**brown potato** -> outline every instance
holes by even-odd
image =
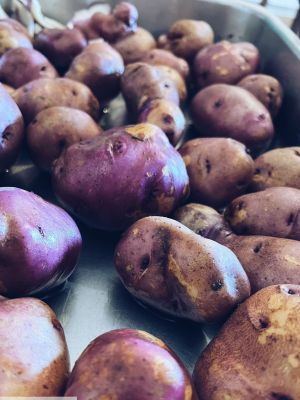
[[[181,147],[179,151],[185,162],[190,180],[191,198],[192,200],[216,207],[220,207],[225,205],[239,195],[244,193],[252,178],[254,171],[254,162],[251,157],[247,154],[246,148],[243,144],[232,139],[224,138],[201,138],[188,141]]]
[[[219,400],[223,399],[240,400],[264,400],[268,399],[295,400],[300,398],[300,383],[299,372],[300,364],[298,358],[300,350],[300,287],[295,285],[276,285],[264,289],[253,295],[240,306],[228,320],[219,333],[202,353],[196,365],[193,377],[200,400]]]
[[[263,103],[273,117],[277,115],[280,108],[282,104],[283,92],[281,85],[277,79],[271,76],[262,74],[253,74],[255,75],[250,75],[241,80],[237,85],[251,92],[257,99]]]
[[[0,300],[0,361],[1,365],[0,380],[0,396],[18,398],[22,396],[41,397],[57,396],[62,395],[69,372],[69,357],[63,329],[54,312],[42,301],[32,298],[21,298],[10,300]]]
[[[23,28],[21,24],[17,23],[17,21],[11,22],[14,20],[8,19],[2,19],[0,22],[0,55],[3,55],[7,51],[13,48],[21,47],[28,48],[33,48],[31,41],[27,32],[24,32],[25,28]]]
[[[148,217],[138,221],[124,234],[115,251],[115,265],[122,281],[126,288],[138,299],[158,309],[171,315],[199,322],[212,322],[226,317],[237,304],[249,296],[250,288],[247,276],[234,254],[224,246],[196,235],[181,224],[170,219],[162,217]]]
[[[65,76],[70,79],[81,82],[88,86],[92,91],[99,101],[101,103],[106,103],[118,95],[120,90],[120,78],[124,71],[124,64],[121,55],[112,47],[101,39],[99,39],[90,43],[83,52],[74,59],[68,71]]]
[[[190,61],[194,58],[198,51],[209,44],[213,43],[214,37],[214,33],[210,25],[203,21],[188,19],[183,19],[177,21],[172,25],[167,34],[159,38],[158,43],[158,47],[161,47],[172,52],[177,56]]]
[[[95,137],[101,134],[102,130],[88,114],[80,110],[66,107],[52,107],[43,110],[37,114],[33,121],[28,125],[26,133],[28,147],[31,157],[36,165],[41,169],[50,172],[53,161],[59,157],[64,149],[74,143]]]
[[[14,94],[14,99],[20,108],[26,122],[30,123],[39,112],[47,108],[55,106],[60,106],[69,107],[82,110],[91,115],[94,119],[98,119],[100,111],[99,103],[87,86],[81,83],[65,78],[49,79],[43,78],[30,82],[16,90]]]
[[[251,189],[255,191],[263,190],[267,188],[281,186],[281,187],[286,186],[300,189],[300,147],[289,147],[283,148],[274,149],[263,154],[255,160],[255,172],[252,180]]]
[[[137,62],[143,59],[144,56],[150,51],[156,47],[156,42],[154,38],[150,32],[140,27],[135,32],[128,35],[122,38],[113,44],[114,48],[120,53],[123,58],[125,65]]]
[[[263,235],[287,238],[300,240],[300,189],[285,187],[274,187],[262,191],[241,196],[232,201],[225,211],[225,218],[230,224],[235,233],[240,234]]]
[[[255,153],[265,149],[269,144],[274,134],[274,129],[271,117],[267,109],[249,92],[242,88],[230,85],[222,84],[214,84],[200,91],[193,100],[191,106],[191,112],[195,126],[200,133],[205,136],[211,136],[230,137],[243,143]]]
[[[0,59],[0,80],[5,83],[15,88],[17,88],[33,80],[41,78],[56,78],[58,74],[54,67],[50,63],[44,55],[34,49],[28,48],[23,48],[14,48],[6,52]]]

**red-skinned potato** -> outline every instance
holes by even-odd
[[[151,216],[138,221],[130,227],[116,247],[114,260],[117,271],[124,285],[130,293],[140,300],[170,315],[191,320],[197,322],[215,322],[228,316],[235,306],[250,295],[250,285],[246,274],[233,252],[216,242],[201,237],[176,221],[167,218]]]
[[[96,96],[100,103],[106,103],[118,95],[120,90],[120,78],[124,71],[124,64],[121,55],[112,47],[101,39],[99,39],[90,43],[83,52],[74,59],[68,71],[65,76],[70,79],[81,82],[88,86]]]
[[[252,191],[257,191],[266,189],[271,187],[284,186],[292,187],[300,189],[300,147],[289,147],[285,148],[279,148],[271,150],[258,157],[255,161],[255,173],[252,180],[251,187]]]
[[[208,204],[215,207],[220,207],[225,205],[239,195],[245,192],[247,187],[251,181],[254,171],[254,161],[249,155],[245,146],[241,143],[229,138],[199,138],[187,142],[181,147],[179,151],[185,162],[190,180],[191,199],[198,202]]]
[[[23,48],[14,48],[6,52],[0,59],[0,81],[5,83],[15,88],[17,88],[33,80],[41,78],[56,78],[58,74],[54,67],[50,63],[44,55],[34,49],[28,48]]]
[[[300,203],[300,189],[285,187],[273,187],[262,191],[241,196],[233,200],[228,206],[225,211],[225,217],[236,234],[265,235],[300,240],[300,221],[299,217]]]
[[[13,48],[22,47],[29,48],[33,48],[31,41],[27,32],[23,26],[16,21],[9,19],[0,19],[0,55],[3,55],[7,51]]]
[[[139,400],[143,399],[152,400],[198,400],[188,372],[176,354],[162,341],[146,332],[129,329],[121,329],[108,332],[96,338],[85,350],[77,361],[69,379],[65,396],[75,396],[79,400],[97,400],[101,399],[130,400]]]
[[[277,115],[282,103],[283,91],[281,85],[277,79],[271,76],[262,74],[254,74],[246,77],[239,82],[238,85],[251,92],[257,99],[263,103],[273,117]]]
[[[100,107],[97,100],[88,87],[80,82],[78,82],[65,78],[60,78],[52,79],[42,78],[30,82],[17,89],[14,94],[14,99],[21,110],[26,123],[30,123],[39,112],[47,108],[57,106],[61,106],[79,109],[87,113],[96,120],[98,119],[100,112]]]
[[[14,163],[19,153],[22,144],[24,127],[24,123],[22,115],[18,107],[3,85],[0,84],[0,110],[1,114],[0,127],[0,172],[4,172],[8,168]]]
[[[21,299],[6,300],[0,299],[0,360],[1,364],[0,381],[0,395],[5,398],[26,396],[37,397],[62,396],[69,373],[69,356],[63,329],[54,312],[42,301],[32,298],[19,298]]]
[[[298,355],[300,351],[300,287],[296,285],[276,285],[264,289],[253,295],[239,307],[224,325],[219,333],[202,353],[196,365],[193,376],[195,384],[200,400],[219,400],[223,399],[242,400],[263,400],[270,399],[291,400],[300,398],[300,384]]]
[[[245,42],[237,43],[231,43],[227,41],[222,41],[217,43],[209,45],[199,52],[195,58],[193,65],[193,69],[196,85],[199,89],[216,83],[235,84],[239,82],[244,77],[257,71],[259,63],[259,51],[253,44]]]
[[[271,117],[267,109],[251,93],[244,89],[239,87],[225,84],[214,84],[200,91],[194,98],[191,105],[191,110],[192,116],[195,126],[199,133],[205,136],[230,137],[243,143],[254,153],[256,153],[266,148],[270,143],[274,134],[274,129]]]
[[[194,58],[198,51],[209,44],[213,43],[214,37],[214,33],[210,25],[203,21],[188,19],[183,19],[177,21],[172,25],[167,34],[160,37],[158,41],[158,47],[160,47],[170,51],[176,55],[190,61]]]
[[[58,70],[66,70],[77,55],[82,52],[87,45],[87,42],[81,31],[75,28],[68,28],[60,29],[55,28],[51,29],[44,29],[37,34],[34,40],[34,47],[47,57]]]
[[[37,114],[34,120],[28,126],[26,132],[27,143],[30,155],[36,165],[41,169],[46,171],[50,171],[54,160],[58,158],[64,149],[74,143],[95,137],[101,134],[102,130],[88,114],[80,110],[66,107],[52,107],[44,110]]]
[[[53,173],[53,183],[56,194],[61,201],[70,211],[88,224],[100,229],[111,230],[122,230],[141,217],[149,215],[168,215],[188,196],[188,178],[183,160],[170,143],[165,134],[156,126],[149,124],[139,124],[137,125],[111,129],[96,138],[69,146],[54,164]]]
[[[61,284],[72,274],[77,262],[81,247],[81,235],[74,221],[63,209],[47,202],[40,197],[31,192],[16,188],[2,187],[0,191],[0,215],[2,230],[1,239],[0,294],[10,297],[30,295],[48,291]]]

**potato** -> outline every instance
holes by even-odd
[[[14,88],[6,84],[3,84],[2,82],[2,86],[7,92],[10,96],[13,96],[15,90],[14,89]]]
[[[272,139],[274,134],[274,129],[271,117],[267,109],[249,92],[242,88],[230,85],[222,84],[214,84],[200,91],[194,98],[191,105],[191,110],[192,116],[195,126],[200,133],[205,136],[213,136],[230,137],[241,142],[251,149],[255,153],[259,152],[267,147]]]
[[[190,180],[191,199],[195,201],[200,202],[216,207],[220,207],[225,205],[239,195],[244,193],[252,178],[254,171],[254,163],[251,157],[247,154],[247,150],[245,146],[236,140],[225,138],[201,138],[188,141],[183,145],[179,151],[185,162]]]
[[[12,19],[0,19],[0,56],[4,54],[7,51],[13,48],[21,47],[28,48],[33,48],[32,44],[28,34],[24,32],[25,28],[23,28],[21,24],[17,23],[17,21],[12,22]]]
[[[90,343],[77,361],[69,379],[65,396],[73,396],[80,400],[87,400],[112,399],[119,400],[123,399],[138,400],[198,400],[188,372],[174,352],[162,341],[146,332],[129,329],[121,329],[108,332],[98,337]]]
[[[50,172],[53,161],[59,157],[64,148],[74,143],[95,137],[101,134],[102,130],[88,114],[80,110],[64,107],[52,107],[41,111],[27,128],[26,135],[30,155],[36,165],[41,169]]]
[[[273,187],[260,192],[247,194],[239,197],[231,202],[225,211],[225,217],[236,234],[264,235],[300,240],[300,189],[285,187]]]
[[[33,193],[21,189],[8,187],[0,187],[0,218],[2,228],[0,254],[0,294],[4,296],[25,296],[48,291],[62,284],[72,274],[78,259],[81,247],[81,238],[80,233],[74,221],[64,210],[47,202]]]
[[[0,174],[10,167],[15,162],[20,150],[22,143],[23,137],[24,123],[22,115],[19,109],[11,97],[5,89],[3,85],[0,84],[0,111],[1,115],[0,124]]]
[[[259,400],[272,399],[291,400],[300,398],[300,385],[298,356],[300,349],[300,339],[299,335],[300,321],[300,287],[296,285],[277,285],[263,289],[244,302],[227,321],[221,330],[204,351],[200,357],[194,371],[194,380],[200,400],[218,400],[222,399],[241,400]]]
[[[234,84],[238,83],[242,78],[250,74],[252,74],[257,70],[259,63],[259,51],[252,43],[231,43],[226,40],[210,45],[200,51],[195,58],[193,66],[193,70],[195,78],[196,86],[200,89],[215,83]]]
[[[15,31],[22,34],[27,37],[31,40],[31,37],[28,31],[24,25],[23,25],[15,19],[11,18],[3,18],[1,19],[0,20],[0,25],[4,26],[8,26]]]
[[[124,71],[124,64],[121,56],[115,49],[101,39],[98,39],[87,46],[85,50],[74,59],[68,71],[65,76],[70,79],[84,83],[89,87],[98,99],[100,103],[106,103],[118,95],[120,90],[120,78]]]
[[[176,85],[179,95],[180,102],[183,103],[186,101],[187,97],[187,87],[185,82],[181,75],[174,69],[168,66],[164,65],[159,65],[155,67],[159,72],[160,70],[161,78],[162,80],[166,80],[171,79]]]
[[[14,48],[6,52],[0,59],[0,78],[1,82],[5,83],[15,88],[17,88],[33,80],[41,78],[56,78],[58,74],[54,67],[50,63],[42,54],[35,50],[30,48],[23,48]]]
[[[238,85],[251,92],[257,99],[263,103],[273,117],[277,115],[282,103],[283,91],[281,85],[277,79],[271,76],[262,74],[254,74],[246,77],[239,82]]]
[[[175,146],[182,138],[185,132],[186,123],[184,115],[180,108],[174,103],[167,100],[161,99],[154,99],[156,100],[151,100],[145,103],[139,113],[138,122],[141,123],[147,122],[157,126],[166,134],[171,143]]]
[[[153,65],[164,65],[174,69],[183,77],[185,81],[189,81],[190,71],[189,64],[182,58],[176,56],[171,52],[166,50],[160,49],[153,49],[148,52],[145,55],[140,61]]]
[[[161,47],[172,52],[177,56],[185,59],[191,61],[195,56],[199,50],[212,43],[214,39],[214,33],[210,25],[203,21],[188,19],[183,19],[177,21],[172,25],[167,34],[160,37],[158,41],[158,47]]]
[[[131,226],[118,244],[115,251],[115,264],[119,275],[124,285],[130,293],[140,300],[170,315],[187,319],[197,322],[215,322],[227,316],[234,308],[240,302],[250,295],[250,285],[246,274],[233,252],[216,242],[200,237],[174,220],[162,217],[150,217],[141,219]]]
[[[113,44],[114,48],[120,53],[123,58],[125,65],[137,62],[143,59],[144,56],[150,51],[156,47],[156,42],[154,38],[150,32],[140,27],[135,32],[122,38]]]
[[[112,230],[122,230],[141,217],[149,215],[168,215],[188,196],[188,178],[184,163],[178,152],[174,149],[163,132],[156,126],[149,124],[137,124],[139,125],[114,128],[93,139],[78,144],[74,144],[67,148],[58,160],[54,163],[53,176],[54,189],[58,197],[68,209],[86,223],[99,229]]]
[[[255,172],[252,180],[251,189],[255,191],[263,190],[267,188],[281,186],[281,187],[286,186],[292,187],[300,189],[300,147],[288,147],[286,148],[282,148],[274,149],[263,154],[255,160]]]
[[[16,90],[14,94],[14,98],[17,104],[20,108],[26,122],[30,123],[39,112],[47,108],[55,106],[64,106],[82,110],[91,115],[94,119],[98,119],[100,111],[99,103],[87,86],[81,83],[65,78],[50,79],[42,78],[30,82]]]
[[[55,28],[51,29],[44,29],[37,34],[34,40],[34,47],[47,57],[58,70],[66,70],[77,55],[82,52],[87,45],[87,41],[81,31],[75,28],[64,28],[60,29]]]
[[[0,361],[1,365],[0,380],[0,396],[4,398],[16,398],[20,396],[41,397],[57,396],[62,395],[69,374],[69,356],[63,329],[54,312],[42,301],[32,298],[22,298],[18,299],[0,301]]]

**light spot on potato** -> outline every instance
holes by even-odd
[[[249,69],[249,66],[246,64],[242,64],[241,66],[240,64],[240,69],[243,71],[245,71]]]
[[[299,359],[297,354],[290,354],[288,357],[288,363],[294,368],[295,368],[299,367]]]
[[[191,400],[192,398],[192,389],[191,385],[187,385],[185,389],[185,396],[184,400]]]
[[[139,230],[138,228],[134,228],[132,231],[133,235],[136,236],[138,234]]]
[[[153,176],[153,173],[151,172],[147,172],[146,174],[146,178],[147,177],[149,178]]]
[[[229,70],[223,67],[219,66],[218,67],[217,65],[216,70],[219,74],[221,76],[225,76],[229,74]]]
[[[187,167],[188,166],[191,164],[191,157],[188,155],[184,156],[183,155],[183,159]]]
[[[227,51],[223,51],[223,52],[216,53],[216,54],[212,56],[212,60],[216,60],[224,56],[227,56],[228,54],[228,52]]]
[[[296,258],[289,255],[285,255],[287,256],[284,256],[284,260],[285,260],[290,263],[298,266],[300,265],[300,260],[296,259]]]
[[[241,209],[241,210],[236,211],[233,216],[230,220],[230,222],[234,225],[235,225],[243,221],[247,218],[247,214],[246,210]]]
[[[140,140],[143,141],[150,138],[154,136],[154,134],[153,125],[145,123],[143,124],[139,124],[129,127],[126,128],[126,132],[132,136],[132,137]]]
[[[185,278],[182,272],[180,267],[177,263],[174,257],[170,254],[169,253],[168,260],[168,269],[174,276],[177,280],[180,285],[185,289],[188,294],[190,298],[195,299],[199,298],[198,297],[198,288],[186,282]]]

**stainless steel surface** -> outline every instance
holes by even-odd
[[[143,329],[165,340],[179,355],[191,371],[197,358],[203,348],[216,331],[216,327],[201,326],[190,322],[165,320],[153,311],[143,308],[124,290],[118,279],[113,266],[113,249],[119,236],[88,229],[80,224],[84,242],[83,251],[77,270],[66,285],[65,289],[48,300],[58,315],[64,327],[70,351],[72,364],[89,342],[101,333],[115,328],[128,327]],[[277,127],[284,135],[284,140],[288,140],[292,143],[300,143],[300,47],[298,38],[294,35],[278,20],[272,17],[262,9],[235,2],[184,0],[132,0],[139,8],[141,19],[140,24],[151,30],[156,34],[166,30],[174,20],[185,17],[198,18],[208,21],[213,27],[218,38],[229,38],[233,40],[248,40],[253,42],[261,49],[263,70],[270,72],[279,78],[285,88],[285,98],[283,110]],[[26,161],[26,156],[3,180],[2,185],[12,185],[28,189],[54,201],[49,177],[38,172],[36,168]],[[75,9],[83,5],[84,1],[46,1],[41,1],[51,17],[60,15],[71,17]],[[105,122],[110,125],[120,125],[124,119],[124,103],[119,99],[114,102]]]

